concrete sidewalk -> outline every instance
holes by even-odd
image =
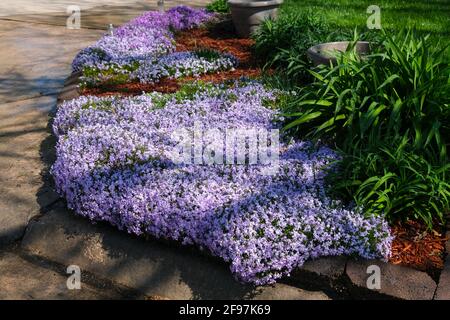
[[[42,209],[56,200],[49,190],[48,199],[38,204],[37,194],[43,191],[41,172],[45,169],[41,157],[41,143],[49,134],[47,129],[50,111],[55,109],[56,97],[70,71],[70,63],[77,51],[95,41],[104,31],[90,29],[70,30],[65,28],[25,22],[4,21],[0,20],[0,84],[0,231],[0,243],[13,241],[21,237],[30,218],[39,214]]]
[[[124,8],[124,11],[145,10],[153,9],[157,7],[157,0],[82,0],[3,0],[0,4],[0,17],[8,17],[16,15],[43,15],[55,13],[65,13],[68,6],[76,5],[80,7],[83,12],[90,12],[99,7],[120,7]],[[203,6],[209,1],[201,0],[165,0],[165,6],[168,8],[178,5]],[[128,14],[128,12],[123,13]]]

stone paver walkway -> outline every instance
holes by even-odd
[[[94,225],[70,213],[52,189],[48,169],[54,158],[54,140],[50,133],[49,122],[56,106],[57,96],[70,72],[70,63],[77,51],[98,39],[109,24],[118,25],[148,9],[155,8],[156,1],[138,1],[126,0],[102,1],[84,0],[80,1],[48,0],[29,1],[25,0],[3,0],[0,4],[0,230],[0,299],[66,299],[141,298],[155,296],[174,299],[242,298],[259,299],[329,299],[323,292],[312,292],[281,284],[272,287],[254,288],[237,283],[223,263],[200,255],[197,251],[134,238],[102,224]],[[82,290],[67,290],[65,268],[72,264],[79,265],[82,271]],[[79,3],[81,7],[81,30],[70,30],[65,27],[67,16],[64,7]],[[204,0],[177,3],[204,6]],[[177,2],[167,1],[169,7]]]

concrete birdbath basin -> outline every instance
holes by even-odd
[[[266,18],[276,18],[277,14],[278,8],[283,2],[283,0],[271,0],[267,1],[259,0],[229,0],[228,2],[231,9],[232,20],[239,35],[245,38],[249,37]]]
[[[337,61],[336,57],[338,52],[345,52],[351,42],[347,41],[343,41],[339,42],[332,42],[319,44],[308,49],[307,54],[315,66],[322,64],[330,64],[331,62],[335,65]],[[356,53],[362,56],[370,53],[370,47],[369,42],[363,41],[358,41],[355,46]]]

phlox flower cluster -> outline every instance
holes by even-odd
[[[281,142],[279,168],[274,175],[262,175],[260,164],[221,164],[201,165],[172,162],[170,155],[176,145],[172,133],[182,127],[189,129],[199,123],[204,130],[216,128],[220,130],[257,128],[270,130],[279,127],[273,120],[278,114],[266,106],[276,99],[277,93],[256,82],[245,82],[227,86],[221,85],[185,95],[152,93],[133,97],[98,97],[84,96],[64,103],[58,108],[53,127],[57,139],[57,159],[52,168],[58,192],[67,199],[68,206],[78,214],[95,221],[106,221],[129,233],[173,240],[198,247],[228,262],[232,271],[240,281],[262,284],[272,283],[301,265],[308,259],[331,255],[357,255],[367,258],[385,257],[389,255],[392,238],[387,223],[380,217],[365,217],[358,209],[346,206],[329,198],[325,186],[326,169],[339,156],[326,146],[316,146],[307,141]]]
[[[138,80],[143,83],[154,83],[165,77],[178,78],[185,76],[196,76],[206,73],[230,70],[238,64],[237,59],[229,54],[215,54],[214,59],[208,59],[195,52],[175,52],[175,45],[173,32],[197,27],[212,19],[215,15],[203,9],[195,9],[184,6],[177,6],[164,13],[149,11],[138,17],[106,34],[93,45],[80,51],[72,62],[73,72],[84,71],[80,81],[85,85],[95,85],[111,79],[118,74],[124,75],[120,81]]]

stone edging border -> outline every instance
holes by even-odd
[[[81,95],[80,94],[78,90],[79,77],[81,76],[81,72],[76,72],[72,74],[64,81],[64,85],[57,97],[57,105],[61,104],[63,101],[77,98]]]
[[[427,273],[407,267],[395,265],[378,260],[369,260],[355,259],[342,256],[326,257],[315,260],[307,261],[304,266],[294,271],[291,276],[280,281],[291,285],[303,288],[307,287],[314,290],[323,290],[336,299],[395,299],[418,300],[450,300],[450,219],[448,220],[446,236],[447,240],[445,251],[447,255],[444,268],[437,284]],[[64,101],[79,97],[78,86],[79,73],[72,73],[66,80],[57,100],[58,105]],[[369,289],[367,285],[369,277],[375,276],[379,269],[379,288]],[[376,284],[376,281],[370,283]]]

